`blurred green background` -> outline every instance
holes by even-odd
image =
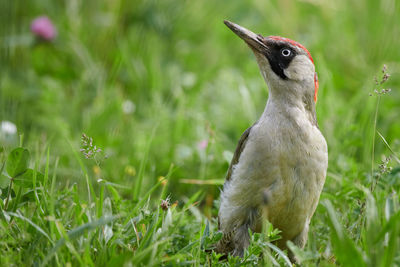
[[[91,177],[99,177],[132,187],[139,174],[144,176],[142,190],[147,190],[174,165],[168,188],[174,199],[190,195],[201,187],[209,193],[209,199],[218,198],[219,191],[217,185],[197,185],[182,183],[179,179],[211,180],[217,184],[222,182],[231,156],[241,133],[255,121],[262,112],[268,96],[268,92],[251,52],[222,22],[225,18],[264,35],[278,35],[294,39],[305,45],[314,57],[320,83],[317,109],[319,125],[329,144],[329,174],[325,190],[335,192],[343,182],[359,181],[363,184],[362,174],[371,171],[371,148],[376,97],[368,95],[375,89],[374,76],[380,77],[383,64],[387,64],[391,77],[385,87],[394,89],[382,98],[378,116],[377,129],[396,150],[396,140],[400,133],[399,115],[400,51],[400,4],[393,0],[346,1],[311,0],[297,1],[175,1],[167,0],[127,1],[121,0],[91,1],[23,1],[18,0],[1,2],[0,121],[10,121],[16,125],[18,132],[15,136],[2,136],[2,145],[8,150],[18,144],[18,134],[24,134],[24,145],[41,154],[50,146],[51,163],[59,158],[58,170],[60,184],[83,181],[79,166],[73,155],[79,150],[81,133],[93,137],[95,144],[103,150],[106,158],[101,160],[101,171],[90,161],[85,161],[91,171]],[[36,40],[30,30],[31,20],[40,15],[48,15],[57,29],[58,35],[51,43]],[[380,162],[380,155],[389,152],[378,136],[375,149],[376,164]],[[124,194],[129,199],[133,193],[127,189]]]
[[[400,149],[400,92],[400,1],[390,0],[216,1],[129,0],[7,1],[0,1],[0,149],[0,163],[5,162],[6,155],[22,141],[38,164],[38,170],[53,178],[50,189],[44,184],[39,187],[18,190],[26,195],[33,190],[37,194],[35,200],[14,200],[12,211],[28,217],[52,237],[45,239],[20,216],[11,227],[6,219],[0,218],[0,249],[5,256],[3,264],[45,262],[57,252],[48,252],[55,241],[66,238],[61,225],[68,231],[94,221],[105,214],[128,214],[113,225],[110,242],[105,240],[102,228],[90,233],[81,232],[79,242],[72,242],[79,253],[86,253],[82,259],[69,247],[63,247],[51,263],[61,265],[70,264],[120,266],[126,261],[136,261],[143,265],[166,263],[178,259],[204,264],[209,256],[201,248],[209,226],[207,219],[217,214],[219,192],[231,157],[241,133],[259,118],[268,97],[268,91],[250,49],[222,23],[225,18],[263,35],[279,35],[293,39],[305,45],[313,56],[320,83],[317,112],[320,129],[327,139],[329,150],[329,168],[321,202],[312,221],[308,244],[303,258],[327,267],[337,261],[352,267],[365,262],[370,266],[388,266],[392,263],[400,264],[399,211],[400,171],[396,162]],[[47,16],[57,29],[57,36],[51,41],[39,40],[30,30],[32,21],[39,16]],[[87,159],[80,153],[82,133],[93,138],[94,145],[103,150],[95,160]],[[168,182],[157,198],[148,190],[169,173]],[[164,213],[158,204],[167,196],[180,204]],[[384,63],[392,77],[384,85],[376,86],[374,77],[380,80]],[[391,92],[377,96],[374,89],[391,88]],[[386,145],[378,134],[374,139],[375,115],[377,131],[387,140]],[[216,221],[210,220],[211,234],[217,230]],[[392,160],[385,166],[384,157],[390,155]],[[87,196],[91,183],[93,201]],[[161,226],[166,229],[161,236],[157,229]],[[129,223],[134,218],[139,230]],[[144,203],[151,194],[151,205]],[[105,185],[99,179],[114,183]],[[258,255],[260,251],[249,252]]]

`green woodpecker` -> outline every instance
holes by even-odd
[[[269,95],[265,109],[258,121],[245,131],[240,139],[229,168],[221,196],[219,215],[219,227],[224,235],[217,245],[216,252],[242,256],[249,243],[249,229],[256,232],[261,231],[263,220],[267,219],[274,227],[280,229],[282,238],[277,243],[281,249],[285,249],[288,239],[301,248],[306,244],[310,221],[317,206],[325,180],[328,163],[328,155],[327,144],[318,127],[315,108],[317,99],[318,81],[313,60],[307,49],[299,43],[286,38],[275,36],[262,37],[232,22],[224,21],[226,25],[250,47],[255,56],[262,75],[269,89]]]

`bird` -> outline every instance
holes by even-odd
[[[223,235],[216,245],[215,252],[242,257],[250,242],[249,229],[254,232],[261,232],[264,221],[268,220],[273,226],[281,231],[281,237],[276,244],[282,250],[287,249],[287,241],[291,241],[300,248],[304,248],[307,241],[310,221],[316,209],[325,182],[328,163],[328,150],[327,143],[318,126],[316,114],[316,105],[319,83],[313,60],[309,51],[302,44],[287,38],[276,36],[262,36],[232,22],[224,20],[225,25],[244,41],[250,48],[254,54],[260,70],[269,90],[268,98],[264,111],[258,120],[242,134],[231,161],[221,193],[218,217],[218,226]],[[289,250],[290,260],[296,260]]]

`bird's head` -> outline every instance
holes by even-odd
[[[237,35],[246,42],[255,54],[260,70],[271,91],[276,95],[296,95],[300,97],[313,98],[316,103],[318,88],[318,79],[315,71],[314,62],[308,50],[302,45],[290,39],[276,36],[272,36],[264,37],[236,24],[226,20],[223,22]]]

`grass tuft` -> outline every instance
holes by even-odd
[[[14,1],[0,1],[0,266],[243,266],[289,266],[288,253],[275,247],[273,241],[279,238],[279,231],[266,223],[262,233],[251,233],[251,245],[242,259],[230,256],[226,259],[211,250],[222,235],[217,229],[218,198],[228,165],[241,133],[252,124],[263,111],[268,93],[251,51],[224,26],[222,20],[229,19],[264,35],[280,35],[299,41],[312,53],[319,76],[320,87],[317,108],[319,126],[327,140],[329,148],[329,170],[321,201],[311,222],[308,243],[303,251],[290,244],[290,249],[303,266],[400,266],[400,170],[399,77],[400,70],[399,3],[387,0],[345,1],[189,1],[177,3],[171,0],[103,1]],[[46,16],[58,34],[46,39],[41,31],[30,32],[31,23],[38,16]]]

